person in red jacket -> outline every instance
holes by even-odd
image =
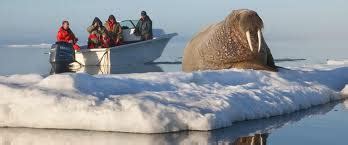
[[[77,44],[78,38],[76,38],[76,37],[69,27],[69,23],[68,21],[64,21],[63,20],[62,25],[59,30],[57,34],[57,42],[63,42],[70,43],[72,44],[74,49],[76,50],[80,50],[80,48]]]
[[[102,48],[109,48],[111,45],[111,40],[107,34],[105,33],[104,33],[101,38]]]

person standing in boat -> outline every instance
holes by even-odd
[[[57,34],[57,42],[64,42],[72,44],[74,49],[76,50],[80,50],[79,44],[78,46],[77,43],[78,39],[71,30],[69,26],[69,22],[65,20],[62,22],[62,26],[59,29],[59,30]]]
[[[122,42],[122,30],[121,25],[117,22],[115,17],[114,15],[110,15],[108,19],[105,23],[104,26],[106,29],[109,37],[111,41],[111,46],[117,46],[121,44]]]
[[[136,26],[135,31],[135,35],[140,36],[141,36],[142,41],[149,40],[153,39],[152,26],[152,21],[145,11],[142,11],[141,13],[141,17]]]
[[[105,38],[109,36],[105,35],[107,34],[106,29],[103,25],[101,21],[98,17],[94,17],[96,18],[94,19],[92,25],[87,28],[88,34],[89,32],[88,43],[88,47],[89,49],[96,48],[101,48],[106,45],[110,45],[108,44],[102,44],[108,41],[101,41]],[[103,37],[104,36],[106,37]]]

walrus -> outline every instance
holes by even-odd
[[[184,72],[189,72],[203,70],[215,70],[235,68],[244,69],[249,69],[273,71],[277,71],[277,68],[270,50],[265,41],[262,32],[264,25],[263,21],[255,11],[244,9],[235,10],[222,21],[207,28],[197,34],[187,45],[184,51],[183,63],[182,68]]]

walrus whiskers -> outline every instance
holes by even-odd
[[[261,36],[261,30],[259,29],[257,33],[258,35],[258,45],[259,43],[258,48],[258,52],[260,52],[261,48],[262,43],[261,45],[262,42],[261,41],[262,34]]]
[[[246,34],[248,43],[251,51],[253,52],[253,48],[251,40],[250,31],[247,31]]]

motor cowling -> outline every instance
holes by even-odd
[[[51,64],[68,65],[71,63],[75,62],[75,49],[74,51],[73,46],[71,43],[61,42],[55,42],[57,43],[53,44],[50,50],[50,60],[49,60]]]

